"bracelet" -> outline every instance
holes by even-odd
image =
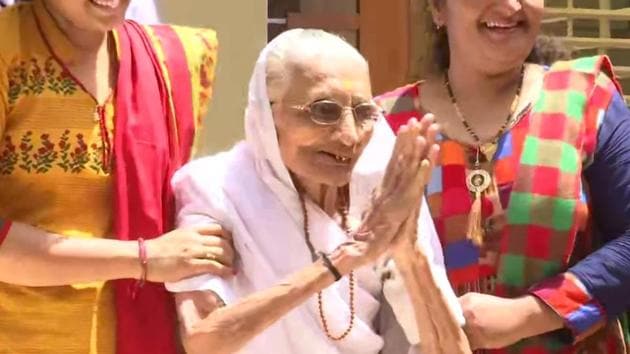
[[[138,243],[139,259],[141,267],[141,275],[139,279],[139,287],[143,286],[146,281],[147,277],[148,269],[148,262],[145,241],[143,238],[138,238]]]
[[[8,235],[9,232],[12,225],[11,221],[5,220],[0,219],[0,245],[2,244],[5,239]]]
[[[338,270],[332,263],[331,261],[328,257],[324,252],[319,252],[319,256],[320,256],[324,264],[333,275],[335,279],[335,281],[339,281],[342,277],[342,276]]]

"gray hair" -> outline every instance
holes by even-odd
[[[266,80],[268,95],[271,101],[277,100],[284,95],[285,86],[290,72],[290,65],[299,63],[305,59],[314,56],[333,51],[340,52],[345,52],[348,56],[359,60],[367,65],[367,62],[357,49],[340,36],[318,29],[293,29],[280,34],[274,41],[274,43],[267,56]]]

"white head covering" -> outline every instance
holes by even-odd
[[[296,190],[289,173],[282,160],[279,148],[276,131],[268,96],[266,75],[267,69],[267,56],[274,50],[275,46],[294,37],[298,37],[305,29],[294,29],[283,33],[278,36],[265,47],[259,56],[249,86],[248,106],[246,110],[245,127],[246,142],[253,150],[259,175],[282,201],[291,214],[295,214],[295,220],[301,220],[301,210]],[[363,207],[372,190],[380,180],[391,155],[395,139],[394,135],[383,118],[375,126],[373,136],[354,169],[350,187],[354,192],[351,196],[353,207]]]
[[[248,104],[245,117],[246,139],[228,152],[195,161],[187,165],[174,176],[173,183],[178,205],[178,223],[180,227],[218,222],[233,233],[235,247],[240,257],[237,276],[227,280],[208,275],[193,278],[167,285],[168,289],[175,292],[199,290],[212,290],[229,304],[252,293],[278,284],[283,278],[309,265],[312,261],[303,235],[303,219],[297,192],[281,157],[267,91],[266,78],[268,53],[280,42],[299,34],[301,30],[291,30],[280,35],[265,47],[258,59],[250,82]],[[372,328],[375,316],[378,311],[381,288],[379,275],[370,266],[355,272],[358,283],[355,287],[357,316],[353,330],[343,341],[333,342],[326,337],[321,327],[315,296],[291,312],[252,341],[241,353],[273,352],[278,354],[309,353],[379,353],[384,341]],[[372,191],[380,182],[394,145],[395,136],[382,118],[375,126],[373,135],[353,171],[350,184],[350,216],[359,219],[369,200]],[[314,204],[307,201],[311,239],[317,250],[329,252],[348,239],[344,232],[335,221]],[[343,333],[349,322],[348,281],[345,277],[323,292],[324,308],[331,332],[335,334]],[[424,220],[419,226],[425,240],[423,246],[430,260],[434,257],[437,246],[438,262],[442,265],[441,252],[430,217],[426,212],[420,216]]]

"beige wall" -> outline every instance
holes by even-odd
[[[246,101],[247,89],[250,74],[259,51],[265,45],[267,38],[266,30],[267,2],[262,0],[157,0],[159,14],[163,22],[185,25],[209,27],[217,30],[220,44],[217,74],[213,101],[205,123],[203,139],[199,154],[215,152],[229,147],[243,136],[243,113]]]

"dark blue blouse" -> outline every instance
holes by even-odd
[[[610,103],[598,132],[598,143],[593,162],[584,172],[584,177],[589,186],[594,224],[595,240],[601,240],[602,247],[572,267],[569,271],[579,279],[591,295],[604,307],[608,318],[614,318],[630,308],[630,112],[621,95],[617,92]]]

